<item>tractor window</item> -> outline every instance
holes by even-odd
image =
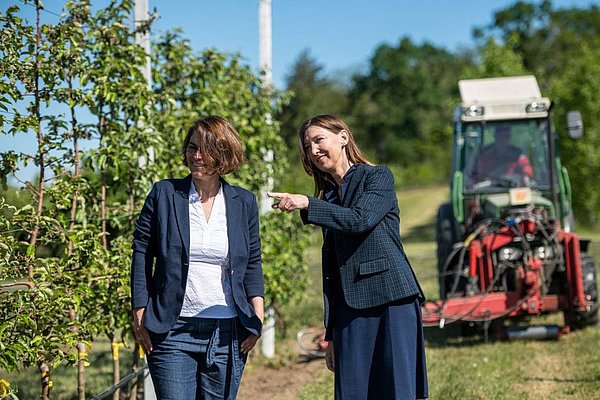
[[[548,121],[542,120],[524,120],[522,121],[506,121],[471,124],[463,124],[463,131],[464,145],[461,165],[464,172],[465,191],[497,191],[512,187],[519,187],[528,186],[534,188],[545,188],[549,186],[548,164],[549,160],[546,130]]]

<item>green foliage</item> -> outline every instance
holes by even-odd
[[[288,155],[290,163],[283,178],[277,182],[276,190],[281,191],[305,193],[314,193],[314,184],[312,178],[308,177],[301,165],[297,132],[302,123],[307,119],[319,114],[330,114],[338,116],[345,120],[349,119],[348,110],[349,106],[348,97],[348,88],[340,82],[324,75],[323,68],[310,54],[308,50],[304,50],[299,55],[287,79],[287,94],[291,97],[276,115],[276,119],[281,122],[281,134],[289,150]]]
[[[156,96],[157,106],[161,111],[156,120],[156,135],[163,138],[162,147],[155,149],[155,163],[165,170],[179,175],[187,174],[187,169],[183,164],[181,146],[188,127],[196,120],[206,115],[217,114],[229,119],[242,134],[255,128],[249,121],[249,115],[254,112],[259,113],[265,110],[251,110],[249,106],[252,97],[261,90],[258,78],[254,77],[247,68],[240,68],[238,60],[210,49],[199,55],[194,54],[188,40],[182,38],[178,32],[166,32],[154,46],[153,80],[156,86]],[[231,116],[241,114],[238,118],[234,120]],[[242,80],[246,78],[250,78],[246,83]],[[245,143],[247,148],[252,144]],[[230,78],[236,85],[231,84]],[[172,156],[165,157],[166,153]]]
[[[600,174],[600,157],[598,153],[600,146],[600,81],[600,66],[598,62],[600,55],[600,48],[591,48],[584,44],[579,57],[570,60],[565,74],[555,84],[552,94],[557,100],[556,125],[561,137],[559,141],[562,163],[568,167],[573,193],[574,212],[577,219],[584,226],[596,228],[600,220],[600,192],[596,185],[591,185]],[[577,109],[583,114],[585,130],[583,138],[577,141],[570,140],[567,135],[566,122],[566,111]]]
[[[2,203],[1,227],[3,244],[1,252],[4,261],[0,267],[0,275],[9,281],[28,279],[36,286],[31,291],[3,294],[0,298],[2,327],[0,365],[9,370],[20,366],[44,363],[54,366],[65,360],[74,360],[72,349],[74,344],[86,335],[73,316],[81,307],[81,298],[76,275],[69,273],[69,260],[63,254],[69,240],[68,229],[60,215],[65,205],[55,194],[60,188],[40,182],[37,188],[27,185],[33,201],[21,208]],[[37,137],[37,148],[34,155],[10,152],[1,156],[11,167],[2,175],[16,171],[17,162],[33,162],[38,168],[42,180],[47,170],[55,174],[48,181],[61,179],[72,164],[72,158],[58,156],[69,136],[63,114],[44,113],[43,106],[49,106],[64,88],[64,69],[51,61],[69,45],[62,35],[70,22],[40,26],[41,37],[34,36],[34,29],[18,16],[18,8],[10,7],[0,18],[4,38],[0,51],[4,56],[0,65],[1,81],[9,96],[0,99],[5,109],[10,109],[11,120],[3,120],[5,133],[17,136],[33,131]]]
[[[497,43],[494,38],[489,38],[485,44],[480,50],[481,58],[481,62],[470,69],[466,69],[462,77],[466,79],[477,78],[483,78],[526,75],[527,72],[523,64],[522,57],[516,53],[509,47]]]
[[[449,141],[451,128],[448,123],[452,104],[459,95],[456,83],[465,64],[465,60],[431,44],[416,45],[409,38],[403,38],[396,47],[385,44],[378,47],[370,61],[370,71],[365,76],[355,76],[355,85],[351,92],[352,112],[353,117],[352,126],[358,141],[365,149],[374,151],[378,162],[394,164],[402,168],[408,168],[411,172],[417,172],[410,167],[420,163],[430,170],[419,178],[426,178],[439,182],[446,178],[450,165]],[[407,185],[408,181],[400,180],[399,185]],[[439,143],[448,143],[440,147]]]
[[[308,228],[304,227],[296,214],[273,213],[264,214],[261,221],[262,258],[266,285],[266,295],[267,299],[279,305],[287,303],[291,300],[298,300],[303,293],[307,280],[307,264],[303,258],[303,252],[308,243]],[[285,241],[285,249],[282,249],[283,237]]]
[[[336,115],[344,119],[349,116],[346,113],[348,108],[347,87],[331,78],[324,76],[323,68],[310,54],[308,50],[304,50],[299,55],[287,79],[287,89],[292,96],[288,104],[283,107],[278,117],[282,125],[282,135],[290,149],[295,150],[294,154],[298,154],[298,145],[297,132],[302,123],[308,118],[320,114],[329,114]]]
[[[167,33],[154,45],[154,85],[150,89],[140,70],[147,60],[130,27],[134,2],[123,0],[92,13],[87,0],[73,0],[66,3],[64,14],[55,25],[41,25],[39,38],[34,27],[19,16],[19,7],[12,6],[0,15],[0,107],[0,127],[5,135],[37,134],[37,146],[30,155],[9,150],[0,154],[0,181],[6,186],[8,175],[20,181],[18,165],[33,162],[38,168],[40,181],[19,190],[7,189],[0,198],[0,276],[7,281],[30,281],[35,288],[27,291],[0,293],[0,369],[11,370],[43,363],[54,367],[62,363],[76,363],[75,343],[92,341],[100,335],[127,335],[130,331],[129,272],[132,226],[153,180],[188,175],[181,161],[180,146],[186,128],[198,117],[214,113],[229,119],[242,135],[247,162],[230,180],[257,193],[270,180],[280,179],[287,164],[284,142],[279,136],[279,124],[270,117],[283,104],[239,58],[210,50],[194,55],[187,41],[175,33]],[[268,303],[284,304],[301,293],[305,280],[302,259],[303,232],[289,216],[270,214],[262,217]],[[83,152],[81,140],[94,140],[97,146]],[[276,162],[264,162],[270,155]]]

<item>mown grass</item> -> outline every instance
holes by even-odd
[[[600,345],[600,326],[591,327],[566,335],[559,340],[505,341],[494,339],[486,343],[479,337],[469,340],[460,338],[458,326],[450,326],[442,330],[438,328],[426,328],[428,374],[431,399],[457,400],[476,399],[512,400],[517,399],[584,399],[600,398]],[[418,278],[427,296],[432,299],[437,298],[438,288],[436,273],[435,238],[434,225],[437,206],[446,200],[448,189],[442,187],[398,192],[398,196],[401,210],[402,236],[406,251]],[[302,400],[320,399],[325,400],[333,399],[333,378],[331,374],[318,376],[313,383],[302,388],[298,398]],[[533,317],[528,320],[529,324],[563,323],[561,313],[548,316]],[[581,234],[592,239],[591,253],[600,261],[600,234],[587,231]],[[321,268],[315,264],[310,268]]]
[[[458,337],[458,326],[449,326],[442,330],[435,328],[426,328],[430,399],[508,399],[553,399],[595,399],[600,397],[600,327],[592,327],[572,333],[556,341],[516,341],[510,342],[495,340],[485,344],[481,338],[469,340]],[[400,191],[398,195],[401,211],[401,232],[406,251],[418,278],[428,298],[435,299],[438,292],[436,267],[434,222],[437,206],[448,197],[447,187],[435,187],[416,190]],[[253,370],[263,368],[283,368],[298,360],[298,350],[294,343],[295,332],[306,326],[322,326],[322,302],[320,257],[321,231],[314,230],[311,245],[305,253],[309,268],[310,283],[301,300],[287,305],[280,310],[286,322],[285,329],[277,330],[277,356],[273,359],[266,359],[253,352],[246,369],[250,377]],[[92,365],[86,372],[87,397],[99,393],[111,385],[112,365],[109,342],[100,338],[93,346],[89,356]],[[301,400],[333,400],[333,373],[316,373],[312,383],[301,388],[296,397]],[[52,400],[76,400],[76,370],[72,367],[61,367],[54,371]],[[0,378],[8,379],[14,386],[18,386],[20,400],[39,398],[39,374],[32,368],[19,374],[7,374],[0,372]],[[600,234],[586,230],[581,235],[592,239],[591,253],[600,261]],[[561,314],[530,318],[530,324],[562,323]],[[124,349],[121,364],[122,377],[128,373],[131,362],[131,352]]]

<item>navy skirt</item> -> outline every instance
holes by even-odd
[[[420,303],[417,296],[400,300],[380,306],[364,309],[354,309],[348,306],[340,296],[336,296],[334,330],[333,328],[335,364],[335,400],[406,400],[428,398],[428,389],[423,329],[422,324]]]

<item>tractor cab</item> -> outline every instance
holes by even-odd
[[[457,170],[455,174],[457,186],[452,188],[456,198],[457,214],[463,216],[462,223],[471,226],[477,220],[490,217],[500,218],[504,211],[516,206],[536,205],[545,208],[548,216],[556,217],[556,210],[552,203],[550,185],[550,154],[547,135],[548,127],[548,119],[479,122],[460,124],[461,131],[456,135],[457,145]],[[569,207],[567,202],[560,209]],[[567,179],[566,175],[560,179]]]
[[[541,96],[535,76],[466,80],[458,82],[463,103],[456,109],[454,119],[454,158],[451,190],[453,212],[462,234],[467,234],[479,220],[487,218],[499,218],[516,207],[541,207],[547,219],[558,219],[566,230],[570,231],[572,227],[569,180],[566,170],[561,166],[555,148],[553,127],[550,118],[551,103],[548,99]]]
[[[474,193],[480,192],[484,193],[505,192],[507,188],[524,187],[535,189],[549,189],[549,155],[546,135],[547,125],[546,120],[521,120],[523,121],[491,122],[487,124],[473,123],[463,125],[461,134],[464,144],[460,158],[462,164],[460,168],[465,177],[463,191]]]

